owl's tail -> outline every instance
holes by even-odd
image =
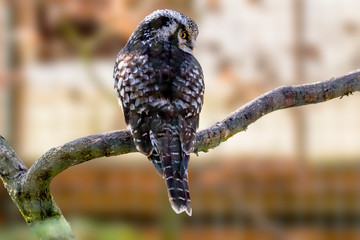
[[[192,212],[190,196],[188,185],[188,178],[187,171],[183,177],[181,177],[178,173],[172,174],[167,174],[165,168],[165,173],[164,175],[168,191],[169,200],[172,207],[175,212],[179,214],[180,213],[186,211],[186,212],[190,217],[192,214]]]
[[[155,149],[153,153],[150,157],[154,165],[158,172],[165,180],[167,187],[169,199],[171,205],[174,211],[178,214],[185,211],[191,217],[192,212],[190,196],[188,184],[188,180],[187,167],[189,159],[189,154],[186,154],[182,149],[180,140],[178,136],[179,135],[165,134],[160,137],[156,137],[156,140],[152,142],[155,143]]]

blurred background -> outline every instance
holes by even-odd
[[[256,97],[279,86],[323,81],[359,68],[360,64],[360,2],[356,0],[170,0],[42,0],[12,1],[0,0],[0,134],[5,137],[28,167],[49,149],[83,136],[126,128],[115,94],[112,78],[114,59],[140,21],[154,10],[164,8],[177,10],[194,19],[200,30],[195,55],[203,67],[206,87],[205,102],[200,121],[200,129],[207,128]],[[79,239],[301,239],[360,239],[360,93],[319,104],[274,112],[261,118],[247,129],[209,152],[191,156],[189,171],[193,216],[176,215],[169,206],[165,185],[149,161],[138,153],[94,160],[66,170],[54,179],[51,186],[52,194]],[[1,183],[0,186],[0,239],[31,239],[32,234]]]

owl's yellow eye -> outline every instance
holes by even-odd
[[[187,37],[187,33],[183,31],[183,32],[180,33],[180,37],[183,39],[186,39]]]

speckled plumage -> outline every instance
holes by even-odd
[[[199,121],[199,116],[203,103],[204,86],[202,69],[192,52],[198,32],[197,26],[191,19],[180,13],[170,10],[158,10],[146,17],[139,25],[131,36],[127,44],[119,53],[116,59],[114,70],[115,87],[120,106],[122,107],[126,123],[131,131],[137,149],[151,160],[159,174],[165,179],[168,190],[169,199],[174,211],[178,213],[186,211],[189,216],[192,212],[188,183],[187,168],[190,154],[193,150],[195,141],[196,131]]]

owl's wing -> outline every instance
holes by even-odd
[[[196,116],[189,118],[184,118],[183,116],[179,116],[178,118],[179,126],[179,132],[180,138],[182,145],[182,149],[185,153],[189,154],[194,151],[194,146],[196,139],[196,129],[198,124],[199,118],[200,117]]]
[[[139,56],[123,49],[117,56],[114,69],[114,77],[115,81],[114,86],[116,88],[118,100],[124,114],[125,121],[132,134],[136,146],[139,151],[148,156],[152,153],[153,147],[151,143],[149,134],[151,117],[150,111],[148,104],[151,99],[149,96],[152,90],[151,87],[150,75],[153,73],[144,67],[147,63],[148,59],[144,56]]]
[[[182,160],[180,168],[180,176],[184,176],[188,166],[189,158],[190,153],[193,152],[194,146],[196,139],[196,122],[198,122],[198,118],[196,119],[185,119],[181,116],[178,117],[179,125],[179,135],[181,144],[182,152]]]
[[[204,86],[202,70],[199,64],[195,58],[192,58],[191,61],[184,61],[182,68],[184,70],[180,76],[175,80],[173,85],[176,88],[177,94],[175,94],[177,98],[174,102],[175,107],[179,113],[178,118],[178,122],[179,136],[181,144],[183,159],[181,163],[180,171],[182,176],[184,175],[187,169],[190,152],[193,152],[196,139],[196,130],[199,125],[199,116],[203,103]]]
[[[124,107],[125,90],[122,86],[126,71],[128,63],[127,64],[128,61],[127,54],[122,51],[120,51],[117,56],[115,61],[113,73],[114,83],[114,88],[116,89],[117,99],[120,106],[124,114],[126,125],[129,125],[130,113],[129,108],[125,105]]]

